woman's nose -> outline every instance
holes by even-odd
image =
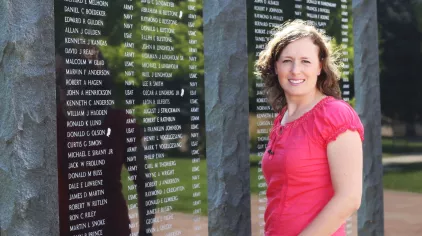
[[[296,74],[300,73],[301,69],[300,65],[298,63],[294,62],[293,61],[291,68],[291,72],[292,74]]]

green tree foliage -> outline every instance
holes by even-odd
[[[422,95],[420,91],[422,87],[422,81],[420,78],[420,69],[422,65],[422,49],[421,45],[422,41],[422,4],[418,1],[398,0],[396,1],[378,0],[378,13],[380,52],[380,63],[381,107],[382,115],[390,120],[395,120],[407,123],[407,130],[406,135],[411,136],[415,136],[414,123],[421,120],[422,116]]]

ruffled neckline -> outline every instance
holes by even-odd
[[[284,125],[281,125],[281,121],[287,109],[287,105],[279,112],[278,119],[275,121],[276,123],[277,130],[281,129],[280,128],[284,129],[289,127],[293,127],[298,125],[302,123],[308,119],[311,115],[323,107],[323,105],[332,100],[336,98],[331,96],[327,96],[322,99],[308,111],[298,118]]]

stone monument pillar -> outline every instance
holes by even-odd
[[[208,183],[209,235],[227,236],[236,235],[251,235],[250,188],[249,168],[248,123],[248,68],[246,14],[246,1],[221,1],[205,0],[204,5],[204,33],[206,108]]]
[[[379,74],[378,35],[377,10],[377,1],[361,0],[353,0],[354,34],[355,70],[355,82],[356,110],[360,117],[365,128],[365,140],[363,150],[364,157],[363,184],[363,193],[361,206],[358,212],[358,232],[359,236],[380,235],[384,235],[383,182],[382,148],[381,141],[381,118],[380,97]]]
[[[118,184],[124,190],[121,195],[126,210],[122,229],[134,233],[141,228],[147,236],[155,230],[190,236],[190,232],[174,224],[172,207],[179,207],[176,212],[192,213],[195,227],[187,230],[206,232],[200,235],[251,235],[249,118],[247,24],[247,1],[210,0],[164,1],[139,0],[141,6],[131,1],[105,1],[1,0],[0,6],[0,236],[32,235],[55,236],[62,230],[77,235],[81,232],[100,232],[111,234],[106,227],[114,228],[113,221],[105,218],[114,208],[106,208],[113,203],[113,197],[102,197],[108,190],[102,184],[108,169],[102,164],[107,158],[88,161],[100,169],[96,180],[88,181],[81,169],[80,163],[88,163],[83,157],[84,151],[76,152],[77,146],[67,146],[67,131],[58,136],[58,128],[69,131],[78,129],[101,135],[101,131],[108,131],[95,141],[87,137],[75,137],[74,145],[90,141],[108,144],[107,150],[93,147],[96,154],[123,158],[116,166],[116,176],[120,177],[120,170],[125,170]],[[366,128],[364,152],[364,193],[359,214],[359,235],[383,235],[383,206],[378,67],[376,1],[353,0],[355,88],[356,108]],[[80,120],[78,114],[92,114],[100,116],[85,104],[90,100],[101,101],[82,93],[87,89],[76,81],[88,80],[89,93],[100,93],[94,81],[118,83],[108,101],[117,101],[115,106],[96,110],[115,114],[110,123],[112,130],[107,128],[106,118]],[[61,124],[57,117],[57,97],[81,95],[80,112],[61,114]],[[102,205],[96,205],[90,210],[69,208],[75,201],[96,202],[101,198]],[[98,212],[95,226],[76,223],[80,214],[87,216],[93,212]],[[133,116],[136,107],[149,115],[137,117],[144,129],[132,128],[137,121]],[[58,69],[62,68],[63,80],[72,79],[72,83],[56,84]],[[183,130],[171,137],[163,135],[162,127],[170,127],[174,131]],[[154,108],[140,105],[158,105],[168,115],[153,114]],[[186,204],[174,204],[183,200],[180,192],[192,191]],[[91,69],[83,56],[98,56]],[[87,184],[101,183],[96,191],[89,192]],[[203,179],[198,172],[207,174],[207,186],[201,185]],[[66,126],[68,119],[83,128]],[[145,152],[128,155],[141,146]],[[76,66],[71,60],[73,53],[80,64]],[[65,110],[77,101],[62,104]],[[101,55],[95,55],[93,48],[101,48]],[[157,187],[157,183],[174,184],[167,187]],[[185,179],[183,167],[192,175]],[[62,52],[61,60],[56,60],[57,51]],[[58,144],[62,146],[63,155],[58,154]],[[84,67],[93,77],[85,77]],[[200,216],[208,208],[208,218]],[[88,42],[97,47],[84,48]],[[168,98],[154,97],[158,92]],[[206,170],[199,164],[207,162]],[[166,58],[163,64],[156,58]],[[103,69],[104,62],[112,65]],[[68,171],[75,179],[68,178]],[[113,89],[100,90],[107,93]],[[205,133],[200,126],[205,124]],[[58,184],[59,175],[63,184]]]
[[[20,0],[2,0],[0,5],[0,121],[0,235],[14,236],[23,235],[58,235],[58,204],[56,138],[56,117],[54,45],[54,34],[53,1],[49,0],[36,1]]]

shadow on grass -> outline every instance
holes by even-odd
[[[422,162],[417,162],[413,163],[402,163],[400,164],[396,163],[388,164],[384,165],[383,185],[385,189],[418,193],[422,193],[422,182],[420,181],[422,178]]]
[[[397,173],[405,173],[418,172],[422,172],[422,162],[415,162],[413,163],[393,163],[385,164],[384,167],[384,173],[396,172]]]
[[[382,149],[384,153],[395,154],[401,154],[405,153],[407,154],[418,153],[422,153],[422,140],[419,138],[411,139],[397,138],[393,138],[383,137],[382,140]]]

